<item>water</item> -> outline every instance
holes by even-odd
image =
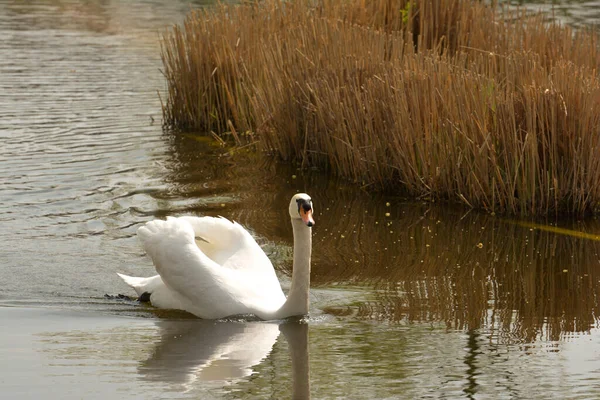
[[[471,212],[460,207],[440,206],[369,194],[354,185],[330,179],[318,171],[302,171],[253,155],[230,151],[201,136],[164,134],[160,126],[160,102],[156,91],[164,90],[157,40],[159,31],[169,24],[181,22],[186,11],[203,3],[183,1],[49,1],[15,2],[0,0],[0,305],[0,387],[7,398],[38,398],[51,392],[59,398],[308,398],[324,399],[421,398],[594,398],[600,396],[600,341],[597,318],[600,289],[599,225],[596,220],[527,222]],[[273,260],[284,287],[289,288],[292,237],[287,214],[288,199],[298,190],[310,193],[315,203],[314,250],[310,317],[297,322],[201,321],[181,312],[161,311],[124,299],[104,295],[133,294],[114,273],[148,276],[154,271],[135,239],[135,230],[146,221],[168,215],[222,215],[246,225]],[[587,3],[577,3],[572,9],[585,8]]]
[[[550,18],[579,28],[583,28],[591,26],[596,26],[600,21],[600,13],[597,2],[593,0],[549,1],[545,0],[512,0],[507,3],[512,5],[527,9],[534,12],[541,12],[545,14]]]

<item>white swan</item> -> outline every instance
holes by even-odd
[[[309,298],[311,245],[311,227],[315,224],[312,216],[313,208],[311,198],[304,193],[293,196],[289,208],[294,237],[294,249],[292,283],[286,300],[270,260],[253,238],[241,225],[223,218],[205,217],[168,217],[166,221],[160,220],[150,221],[138,229],[138,236],[147,254],[151,257],[158,275],[148,278],[140,278],[117,274],[143,298],[148,298],[155,307],[185,310],[201,318],[213,319],[242,314],[253,314],[264,320],[279,319],[308,313]]]

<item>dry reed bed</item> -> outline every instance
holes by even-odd
[[[546,214],[554,212],[584,213],[596,210],[600,199],[600,159],[599,154],[600,86],[596,71],[600,60],[595,35],[544,21],[541,16],[528,16],[520,12],[496,11],[483,5],[462,0],[416,1],[350,1],[334,0],[285,2],[269,1],[191,12],[182,28],[176,26],[164,36],[162,53],[169,94],[163,108],[165,124],[175,128],[234,133],[251,131],[263,148],[288,160],[325,167],[368,188],[407,192],[412,195],[454,200],[491,211],[527,214]]]

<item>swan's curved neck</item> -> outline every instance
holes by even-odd
[[[292,219],[294,242],[293,267],[291,287],[286,301],[280,309],[276,313],[275,319],[308,314],[309,304],[309,296],[311,261],[312,240],[311,233],[311,228],[307,227],[300,219]]]

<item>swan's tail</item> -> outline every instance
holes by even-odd
[[[162,281],[159,275],[147,278],[129,276],[119,273],[116,274],[128,285],[133,288],[139,297],[144,297],[144,293],[148,296],[153,293],[156,288],[162,283]]]
[[[133,277],[118,273],[116,274],[128,285],[134,289],[139,297],[138,300],[141,302],[150,302],[155,306],[160,308],[186,310],[180,298],[166,287],[159,274],[152,277],[145,278],[139,277]]]

